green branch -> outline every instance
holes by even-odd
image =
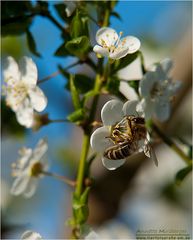
[[[172,139],[167,136],[154,124],[153,124],[152,128],[165,143],[175,152],[183,159],[186,164],[190,165],[192,163],[192,159],[191,159],[176,145],[172,140]]]

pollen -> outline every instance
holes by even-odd
[[[26,97],[28,93],[28,89],[25,83],[21,82],[15,82],[12,84],[10,84],[6,86],[4,86],[4,91],[6,96],[7,95],[10,97],[14,98],[14,101],[13,101],[16,106],[20,105]],[[9,105],[11,105],[10,102]]]

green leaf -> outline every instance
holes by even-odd
[[[85,223],[87,219],[89,214],[89,210],[87,205],[82,206],[81,208],[74,210],[74,214],[76,217],[77,223],[79,224],[83,224]]]
[[[58,14],[61,19],[67,22],[71,22],[72,18],[71,20],[71,17],[67,17],[66,10],[65,12],[66,6],[66,5],[62,3],[57,3],[59,4],[55,4],[54,7]]]
[[[72,97],[72,99],[74,107],[76,110],[81,108],[80,99],[79,94],[74,82],[75,80],[74,75],[70,74],[70,90]]]
[[[31,52],[38,57],[41,57],[40,53],[38,52],[36,48],[36,44],[32,34],[28,29],[26,33],[28,46]]]
[[[116,95],[119,94],[120,80],[115,76],[114,76],[110,78],[109,77],[106,88],[107,90],[108,91],[112,94]]]
[[[137,94],[138,92],[139,94],[139,82],[141,81],[135,80],[131,81],[128,81],[129,86],[133,88]]]
[[[177,185],[181,184],[181,183],[185,178],[192,170],[192,165],[190,165],[182,169],[176,174],[175,181]]]
[[[74,193],[73,200],[73,213],[78,224],[82,224],[85,223],[88,217],[89,212],[88,205],[88,195],[90,191],[90,187],[86,187],[86,188],[80,197],[75,195]]]
[[[74,77],[74,84],[79,93],[82,94],[89,93],[87,92],[94,88],[94,79],[82,74],[76,74]],[[59,69],[62,73],[64,77],[68,80],[69,80],[70,76],[70,75],[60,64],[58,67]],[[67,85],[66,83],[65,87],[68,91],[69,89],[70,91],[70,81],[67,81]]]
[[[84,109],[81,108],[81,109],[76,110],[72,113],[69,115],[68,115],[67,119],[71,122],[76,122],[77,123],[83,120],[84,120],[85,116],[85,112]]]
[[[54,55],[57,56],[62,57],[70,55],[69,54],[69,53],[66,48],[66,46],[65,48],[66,43],[64,43],[55,51]]]
[[[83,101],[84,103],[89,99],[92,97],[93,97],[99,94],[100,93],[94,90],[91,90],[87,92],[84,96]]]
[[[1,32],[3,36],[12,35],[18,35],[22,34],[27,31],[27,30],[31,24],[32,20],[31,12],[32,6],[30,1],[18,1],[18,3],[14,5],[12,1],[2,1],[1,4],[2,10],[3,8],[2,15],[1,23],[2,25]]]
[[[31,23],[31,18],[25,17],[21,17],[20,19],[20,23],[19,21],[17,22],[12,23],[3,25],[1,30],[2,36],[13,35],[20,35],[26,32],[29,27]]]
[[[90,42],[87,36],[80,36],[82,37],[75,38],[67,42],[65,46],[69,53],[71,53],[71,54],[76,56],[80,58],[84,58],[89,51],[90,47]]]
[[[112,64],[113,65],[112,70],[113,74],[114,73],[123,68],[124,68],[134,61],[138,56],[138,52],[134,52],[136,53],[126,55],[125,57],[120,59],[114,62],[116,63]]]
[[[36,9],[40,11],[41,12],[48,12],[49,10],[49,6],[48,2],[50,1],[44,1],[46,0],[40,1],[41,0],[37,1]]]
[[[85,75],[81,74],[77,74],[75,75],[74,84],[76,88],[79,92],[80,93],[82,94],[86,93],[92,89],[94,85],[94,79],[91,78]],[[66,88],[69,89],[69,83],[67,83]]]
[[[33,9],[32,5],[30,1],[18,1],[17,4],[12,4],[15,2],[13,1],[1,1],[1,6],[3,10],[1,13],[2,20],[9,19],[11,17],[19,16],[23,16],[28,13]]]
[[[90,187],[86,187],[86,188],[82,194],[80,198],[80,203],[85,204],[89,203],[88,202],[88,196],[90,191]]]
[[[80,15],[78,10],[77,9],[76,14],[73,18],[70,26],[71,31],[70,32],[72,38],[75,38],[85,35],[84,22],[83,24],[82,19]]]
[[[122,20],[120,16],[117,12],[111,12],[111,15],[115,17],[120,20]]]

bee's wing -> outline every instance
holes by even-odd
[[[151,149],[150,152],[151,157],[150,155],[151,158],[154,162],[157,167],[158,167],[158,160],[154,150],[152,147],[153,146],[150,146]]]
[[[144,154],[148,157],[152,159],[156,166],[158,166],[158,162],[155,152],[150,143],[146,138],[144,148]]]

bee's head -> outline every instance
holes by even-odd
[[[145,119],[142,117],[135,117],[131,120],[135,123],[138,124],[145,124]]]

